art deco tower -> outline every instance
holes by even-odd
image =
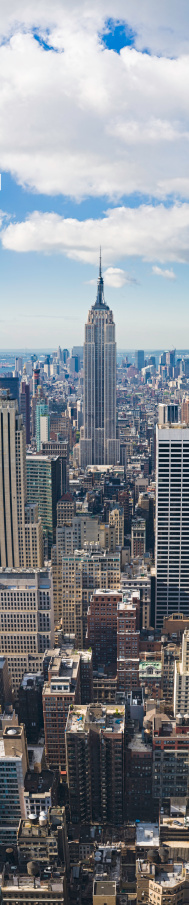
[[[116,464],[119,460],[119,442],[116,438],[116,358],[115,325],[113,319],[113,313],[105,303],[104,296],[104,287],[101,269],[101,254],[100,256],[99,276],[97,284],[97,294],[96,301],[88,313],[88,320],[85,326],[84,359],[84,426],[81,432],[80,447],[80,462],[81,468],[93,464]]]

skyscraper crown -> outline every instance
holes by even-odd
[[[97,293],[95,305],[94,304],[93,308],[99,308],[103,307],[107,308],[108,306],[105,305],[104,292],[104,281],[102,276],[101,261],[101,246],[100,248],[99,271],[99,275],[97,283]]]

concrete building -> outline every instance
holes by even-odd
[[[97,821],[119,825],[123,822],[125,753],[125,714],[124,707],[120,707],[116,712],[114,706],[108,705],[104,706],[91,704],[87,707],[74,707],[74,710],[69,710],[66,729],[66,752],[70,807],[72,823]]]
[[[174,716],[176,717],[177,714],[185,715],[183,714],[189,714],[189,630],[185,630],[182,639],[182,648],[181,659],[175,660],[174,669]]]
[[[9,570],[0,569],[0,609],[1,615],[0,654],[6,656],[14,690],[17,694],[19,686],[25,672],[30,672],[34,673],[41,669],[44,651],[48,647],[52,647],[54,642],[54,624],[52,578],[51,568],[39,570]]]
[[[45,740],[45,749],[47,765],[50,769],[59,771],[64,774],[66,769],[65,732],[67,718],[70,705],[74,706],[80,702],[81,698],[80,673],[80,654],[73,651],[70,657],[66,656],[55,656],[51,658],[48,673],[48,682],[45,682],[43,690],[43,708]]]
[[[156,572],[156,627],[161,628],[163,624],[163,618],[173,613],[181,612],[184,616],[188,616],[189,606],[189,566],[188,555],[189,533],[188,481],[189,463],[189,428],[179,423],[168,423],[156,427],[156,460],[157,482],[156,519],[156,554],[155,558]]]
[[[181,901],[184,905],[188,902],[189,890],[189,874],[188,863],[184,864],[175,862],[168,864],[158,865],[149,861],[137,860],[137,905],[141,905],[144,902],[150,905],[174,905],[180,905]]]
[[[73,495],[68,492],[63,494],[57,504],[57,527],[72,526],[72,522],[76,512],[76,505]]]
[[[43,455],[49,455],[53,457],[58,456],[60,460],[61,482],[61,495],[67,492],[69,485],[69,445],[67,439],[51,440],[43,442],[41,448]]]
[[[52,562],[54,597],[54,607],[55,617],[62,620],[63,634],[72,634],[76,635],[78,647],[83,648],[87,627],[87,613],[91,595],[93,589],[118,590],[120,582],[120,554],[105,552],[98,545],[86,544],[82,550],[75,550],[74,554],[63,555],[60,548],[60,553],[53,546],[52,553]]]
[[[128,780],[126,787],[126,807],[127,819],[131,821],[136,820],[143,820],[145,815],[146,820],[151,820],[152,814],[152,746],[146,744],[141,734],[137,732],[127,746],[126,755],[126,773]]]
[[[8,671],[8,667],[7,660],[4,656],[0,656],[0,712],[1,716],[4,713],[6,705],[11,704],[12,700],[12,688],[10,675]]]
[[[129,597],[123,598],[117,605],[117,686],[119,692],[130,692],[138,689],[139,685],[139,646],[140,632],[139,628],[140,624],[140,596],[138,592]]]
[[[43,675],[40,671],[34,674],[30,673],[25,673],[21,682],[18,692],[19,722],[24,724],[25,726],[28,743],[37,743],[39,732],[43,725],[42,694],[43,682],[44,684]]]
[[[61,488],[60,460],[58,456],[53,457],[49,456],[33,454],[26,455],[27,481],[27,499],[28,503],[38,503],[38,509],[42,524],[44,533],[45,553],[50,560],[51,554],[51,548],[56,538],[56,508],[59,497],[60,499]]]
[[[145,555],[146,549],[146,523],[144,519],[139,518],[132,520],[131,531],[131,558],[142,557]]]
[[[30,441],[30,389],[28,381],[26,376],[21,382],[20,401],[20,411],[21,413],[26,435],[26,444],[29,445]]]
[[[124,509],[120,506],[113,505],[110,509],[109,514],[109,526],[115,526],[115,538],[116,546],[124,547]]]
[[[6,726],[3,732],[3,737],[0,741],[0,785],[1,789],[0,802],[0,843],[5,845],[16,844],[17,832],[20,819],[25,817],[24,786],[25,775],[28,768],[28,760],[27,747],[24,726],[16,726],[12,727]]]
[[[101,256],[100,263],[96,302],[88,313],[88,321],[85,327],[84,358],[84,426],[81,430],[80,439],[80,463],[82,468],[92,464],[116,464],[120,458],[119,442],[116,438],[116,356],[115,327],[113,319],[113,314],[105,303],[104,298],[104,287],[101,269]]]
[[[122,594],[111,590],[104,591],[100,590],[95,590],[91,596],[90,603],[87,614],[87,644],[92,648],[93,654],[93,668],[102,667],[106,670],[108,668],[115,676],[117,665],[117,607],[119,602],[122,602]]]
[[[41,523],[38,517],[38,509],[29,509],[26,505],[26,457],[25,430],[22,420],[22,416],[18,414],[17,401],[0,398],[0,407],[1,428],[0,439],[0,508],[2,516],[0,522],[0,559],[2,568],[24,568],[33,566],[39,568],[43,567],[43,551]]]

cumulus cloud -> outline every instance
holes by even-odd
[[[75,218],[64,218],[55,213],[43,213],[36,211],[30,215],[25,221],[10,223],[1,230],[1,240],[4,248],[18,252],[27,252],[34,251],[46,254],[63,254],[72,259],[92,264],[96,264],[99,254],[100,241],[102,245],[103,262],[110,279],[122,280],[126,281],[128,275],[113,266],[114,262],[133,256],[137,256],[146,261],[158,261],[162,264],[175,261],[184,262],[189,262],[189,203],[178,203],[166,208],[162,203],[156,206],[148,205],[142,205],[138,208],[128,208],[124,206],[107,210],[104,216],[98,219],[89,219],[82,221]]]
[[[166,279],[171,280],[175,280],[176,278],[176,276],[173,270],[171,269],[162,269],[161,267],[154,265],[152,268],[153,273],[158,276],[160,276]]]
[[[55,195],[61,193],[79,200],[84,197],[102,195],[114,200],[135,192],[162,199],[171,194],[181,198],[189,198],[188,159],[189,131],[189,57],[186,53],[183,33],[182,57],[173,59],[141,52],[140,44],[155,32],[157,37],[159,25],[155,26],[154,4],[146,1],[139,25],[138,2],[118,0],[117,17],[127,18],[129,25],[137,30],[136,48],[124,47],[118,55],[104,47],[102,36],[106,18],[113,15],[113,0],[98,1],[93,14],[90,2],[72,2],[69,11],[67,2],[43,3],[18,3],[16,23],[14,0],[8,4],[8,12],[0,26],[7,31],[14,29],[0,47],[0,169],[10,172],[20,184],[36,192]],[[48,46],[52,48],[47,52],[35,38],[32,28],[33,23]],[[165,38],[168,18],[160,2],[156,16],[159,24],[160,6]],[[172,23],[174,2],[166,2],[170,16]],[[178,45],[181,25],[175,4],[175,14],[178,27]],[[45,32],[45,21],[49,31]]]
[[[103,276],[105,285],[109,287],[115,288],[117,289],[122,288],[126,284],[136,284],[138,283],[137,279],[132,276],[124,270],[120,268],[108,267],[104,272]]]

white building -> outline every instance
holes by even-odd
[[[54,621],[53,598],[52,573],[50,568],[38,570],[7,570],[0,568],[0,654],[6,656],[14,690],[17,691],[23,676],[25,672],[35,672],[41,669],[44,651],[54,646]]]
[[[180,612],[187,616],[189,611],[189,559],[188,555],[189,539],[189,428],[179,423],[169,423],[156,426],[156,452],[157,488],[156,511],[156,552],[155,556],[156,572],[156,627],[161,628],[163,624],[163,617],[168,616],[172,613]]]

